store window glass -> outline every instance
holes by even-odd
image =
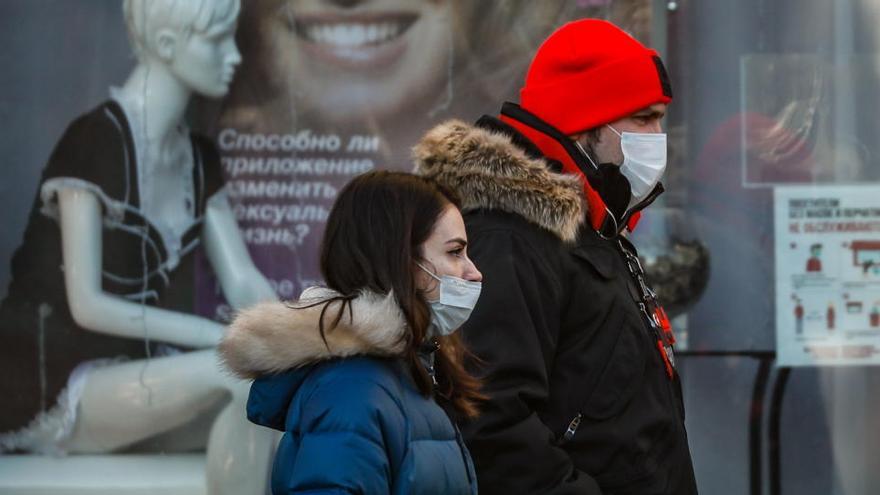
[[[874,493],[878,488],[876,468],[878,425],[873,416],[878,342],[874,258],[877,229],[877,124],[872,116],[878,103],[877,23],[880,4],[872,1],[753,1],[739,2],[663,2],[655,12],[665,11],[671,70],[679,96],[668,126],[679,136],[681,187],[670,188],[682,195],[675,198],[710,255],[709,276],[704,294],[686,315],[690,356],[684,359],[689,417],[689,434],[701,489],[709,493]]]
[[[143,489],[179,493],[262,492],[273,442],[228,419],[243,389],[216,377],[211,338],[249,297],[236,289],[217,246],[239,246],[261,289],[288,300],[320,280],[317,257],[323,226],[337,192],[354,176],[373,169],[411,170],[410,147],[432,125],[451,117],[471,121],[516,98],[529,60],[543,38],[566,21],[586,17],[608,18],[663,54],[676,96],[665,123],[670,149],[665,193],[633,235],[649,277],[675,324],[693,460],[701,493],[873,494],[880,491],[880,422],[876,419],[880,332],[880,124],[875,117],[880,96],[880,2],[873,0],[560,0],[533,2],[522,0],[241,0],[147,0],[124,12],[122,1],[8,0],[0,4],[0,102],[2,166],[0,170],[0,360],[4,401],[0,422],[0,491],[84,486],[121,493]],[[200,36],[220,45],[226,19],[241,55],[207,81],[195,55],[181,65],[144,72],[143,44],[157,24],[168,25],[188,42]],[[169,116],[186,180],[172,180],[146,165],[164,160],[150,151],[150,129],[137,123],[172,104],[151,104],[157,74],[166,69],[184,84],[187,97]],[[92,290],[124,301],[110,308],[67,292],[79,264],[64,263],[64,241],[91,239]],[[65,187],[90,191],[92,224],[73,221],[62,235],[59,206]],[[258,454],[231,458],[222,454],[234,449]],[[339,12],[360,9],[355,23]],[[192,399],[167,408],[180,393]],[[223,484],[230,472],[241,484]]]

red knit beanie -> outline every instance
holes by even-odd
[[[668,103],[673,99],[668,77],[657,52],[647,48],[631,36],[610,22],[596,19],[586,19],[568,23],[557,30],[540,46],[530,65],[521,94],[521,106],[567,135],[573,135],[622,118],[655,103]]]

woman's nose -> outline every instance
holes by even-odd
[[[465,280],[477,282],[482,282],[482,274],[477,268],[475,264],[468,258],[468,267],[465,274]]]

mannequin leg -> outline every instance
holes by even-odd
[[[234,382],[220,370],[214,350],[209,350],[153,359],[146,361],[136,361],[95,369],[89,375],[79,406],[77,424],[67,447],[71,452],[84,453],[110,452],[178,427],[206,413],[230,398],[230,388],[235,386]]]
[[[204,452],[207,444],[210,432],[221,411],[229,404],[224,401],[206,413],[185,424],[178,427],[136,443],[123,449],[125,453],[131,453],[146,454],[160,452],[171,453]]]
[[[267,489],[274,447],[277,443],[277,435],[272,430],[249,423],[245,418],[245,402],[235,397],[220,414],[215,422],[209,438],[207,457],[207,471],[208,493],[214,495],[265,495]]]
[[[214,418],[218,408],[223,408],[211,427],[207,448],[207,481],[209,494],[244,494],[263,495],[266,491],[269,465],[276,436],[270,430],[248,423],[245,408],[249,384],[233,378],[221,368],[214,349],[167,357],[124,363],[94,370],[89,375],[80,404],[77,425],[67,446],[71,452],[90,453],[113,451],[192,423],[200,417]]]

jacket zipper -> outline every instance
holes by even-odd
[[[433,386],[436,387],[438,386],[438,381],[437,381],[435,369],[433,365],[428,365],[427,367],[427,371],[432,381]]]
[[[574,436],[581,422],[582,418],[582,413],[579,412],[571,421],[568,426],[568,427],[563,435],[563,437],[559,444],[560,445],[564,444],[570,441]]]
[[[422,344],[419,350],[418,356],[423,366],[431,379],[434,388],[438,387],[438,381],[436,376],[435,363],[435,353],[440,347],[439,343],[436,338],[431,338],[430,340]]]

